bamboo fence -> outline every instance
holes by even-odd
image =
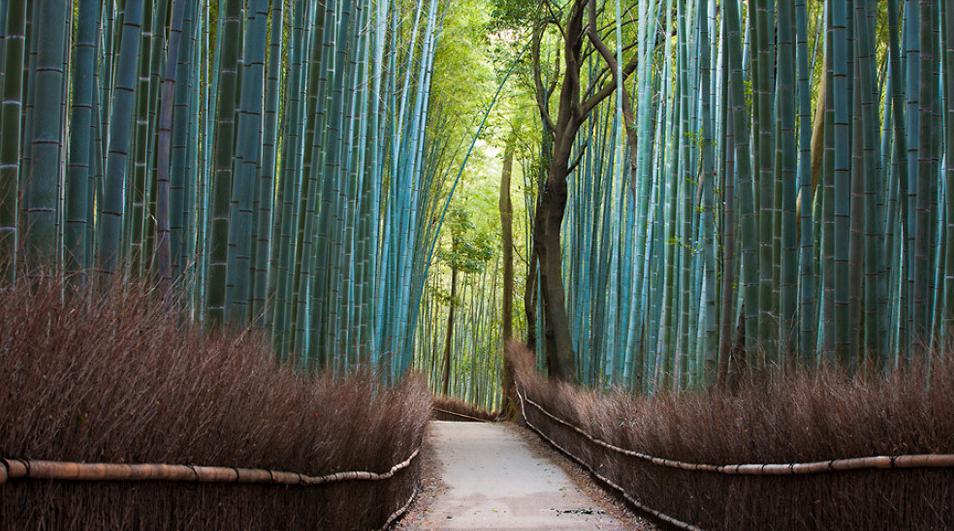
[[[206,483],[266,484],[309,487],[344,481],[377,481],[390,479],[398,472],[410,466],[420,453],[418,447],[403,461],[391,467],[387,472],[381,473],[366,471],[347,471],[318,476],[313,476],[295,472],[248,468],[167,464],[84,463],[22,459],[0,458],[0,485],[15,480],[100,481],[186,481]]]
[[[518,384],[515,388],[520,404],[521,414],[526,425],[552,446],[588,471],[599,480],[617,492],[635,507],[676,528],[697,531],[701,528],[677,519],[643,504],[619,485],[601,474],[588,463],[570,452],[547,435],[530,421],[526,413],[525,404],[528,403],[550,419],[576,432],[595,444],[615,452],[649,462],[655,465],[681,470],[735,475],[760,476],[804,475],[843,471],[933,468],[954,468],[954,454],[923,454],[834,459],[823,461],[792,463],[755,464],[751,463],[718,465],[686,462],[658,457],[613,445],[593,436],[582,429],[554,415],[523,393]]]
[[[407,512],[413,503],[420,491],[420,488],[415,488],[412,492],[406,503],[392,513],[381,527],[380,530],[383,531],[388,529]]]
[[[809,462],[758,464],[752,463],[719,465],[700,463],[692,463],[653,456],[648,454],[616,446],[593,436],[584,430],[554,415],[526,395],[521,398],[552,420],[578,433],[595,444],[621,454],[633,457],[661,466],[683,470],[709,472],[731,475],[801,475],[870,469],[954,468],[954,454],[916,454],[889,456],[876,456],[852,458],[842,458]]]
[[[525,423],[542,438],[563,454],[587,470],[595,477],[613,489],[635,507],[676,528],[692,531],[701,531],[701,528],[692,525],[644,505],[628,492],[624,488],[598,472],[586,462],[568,451],[547,435],[530,421],[526,414],[525,401],[530,401],[520,391],[519,386],[514,386],[520,403],[521,413]]]

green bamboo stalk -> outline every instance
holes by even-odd
[[[727,119],[729,110],[729,79],[733,58],[729,54],[729,47],[726,41],[729,27],[726,16],[722,21],[722,40],[721,49],[722,71],[722,110],[720,117],[724,124],[722,135],[724,156],[720,169],[722,172],[721,179],[725,200],[723,215],[722,292],[720,332],[719,361],[717,384],[721,390],[728,385],[729,373],[734,336],[733,323],[736,317],[735,304],[738,292],[735,281],[737,272],[736,259],[736,231],[735,208],[736,195],[735,188],[735,143],[733,121]]]
[[[273,210],[275,177],[278,173],[279,123],[279,114],[283,65],[284,1],[273,0],[271,8],[269,43],[265,95],[262,156],[258,178],[258,205],[256,231],[253,293],[251,312],[259,324],[270,327],[272,314],[267,307],[269,288],[269,250],[271,246],[273,230]]]
[[[911,359],[915,339],[920,339],[916,324],[915,307],[915,285],[917,246],[917,197],[918,183],[921,178],[918,163],[918,154],[920,150],[921,134],[919,105],[920,57],[920,11],[914,1],[907,0],[904,5],[903,45],[905,52],[904,61],[905,83],[905,134],[904,139],[906,150],[905,163],[907,167],[903,209],[904,251],[905,260],[901,295],[902,313],[904,320],[902,327],[901,349],[907,359]]]
[[[202,81],[196,70],[196,34],[200,25],[199,12],[200,3],[189,0],[183,20],[181,42],[177,57],[167,54],[167,63],[174,59],[176,63],[170,163],[169,236],[172,278],[180,278],[189,267],[194,253],[190,248],[194,245],[195,234],[187,228],[197,226],[193,219],[199,197],[194,197],[198,175],[189,155],[190,149],[195,149],[197,135],[189,134],[196,125],[198,111],[194,102],[202,93],[197,84]],[[159,149],[158,163],[162,164],[162,150]],[[190,277],[190,283],[195,279]]]
[[[731,116],[733,120],[732,127],[735,137],[735,157],[740,193],[740,207],[742,231],[742,263],[743,293],[746,331],[757,330],[759,300],[760,294],[757,281],[758,265],[758,256],[756,252],[757,238],[755,219],[754,186],[752,181],[748,151],[749,126],[745,114],[744,88],[742,74],[742,55],[739,42],[739,18],[737,2],[729,0],[726,4],[726,33],[729,62],[731,66],[729,83]],[[755,344],[747,333],[746,338],[746,348],[754,348]]]
[[[166,63],[161,92],[161,106],[158,130],[157,164],[158,168],[156,210],[156,272],[161,282],[170,283],[173,277],[171,236],[170,231],[170,220],[172,216],[170,201],[170,180],[173,116],[175,102],[176,84],[185,82],[177,78],[179,49],[182,38],[183,23],[188,6],[186,0],[171,0],[172,15],[169,32]]]
[[[756,204],[759,244],[758,268],[759,274],[759,288],[758,299],[750,302],[757,305],[758,315],[757,343],[759,348],[765,352],[767,360],[774,361],[778,351],[777,343],[778,315],[773,278],[775,265],[773,252],[775,205],[774,197],[775,179],[772,162],[775,146],[771,87],[772,83],[770,67],[772,58],[769,30],[775,23],[769,19],[768,0],[757,0],[753,9],[749,9],[753,27],[753,50],[751,54],[754,98],[755,172],[757,179]]]
[[[917,183],[914,189],[916,196],[913,213],[916,218],[914,240],[913,269],[914,278],[912,300],[914,310],[912,332],[914,341],[923,346],[930,346],[932,294],[930,281],[933,277],[933,257],[932,234],[934,227],[932,220],[932,200],[931,187],[937,180],[935,137],[936,122],[933,115],[934,107],[938,94],[936,51],[934,39],[936,2],[922,0],[918,7],[921,25],[919,35],[920,43],[918,88],[920,92],[918,99],[920,141],[917,157]]]
[[[945,166],[945,211],[944,215],[946,222],[944,237],[945,256],[944,261],[944,310],[941,331],[942,337],[948,341],[954,327],[954,163],[951,159],[954,154],[954,9],[942,2],[943,49],[944,112],[945,134],[944,140]]]
[[[104,179],[103,199],[97,224],[97,268],[100,283],[104,285],[109,282],[120,258],[124,207],[123,197],[126,179],[135,96],[140,46],[140,36],[143,14],[141,1],[130,0],[125,7],[122,25],[122,32],[110,107],[110,121],[108,129],[108,154]]]
[[[288,91],[284,137],[283,166],[279,195],[276,199],[276,236],[272,239],[278,247],[277,252],[273,252],[272,278],[274,278],[274,314],[272,330],[280,357],[286,356],[289,348],[287,337],[294,319],[289,319],[288,302],[293,270],[289,265],[294,254],[292,248],[292,228],[298,226],[295,209],[299,203],[294,196],[299,184],[298,170],[303,148],[301,133],[305,124],[304,115],[300,110],[304,93],[305,80],[309,77],[304,70],[304,45],[305,27],[304,22],[311,12],[303,12],[304,4],[299,2],[293,6],[290,20],[294,20],[288,52],[290,68],[288,75]]]
[[[253,197],[256,193],[256,184],[262,148],[261,128],[262,124],[266,27],[268,12],[268,0],[253,0],[249,6],[245,33],[244,54],[241,64],[241,100],[239,108],[229,214],[227,259],[228,263],[225,305],[225,319],[233,325],[243,326],[249,323],[252,274],[252,251],[254,223]]]
[[[65,269],[68,274],[79,276],[77,283],[82,284],[89,264],[87,252],[88,225],[93,223],[88,217],[90,209],[88,204],[94,139],[93,118],[94,79],[99,26],[100,0],[84,0],[80,2],[76,42],[74,44],[73,91],[70,124],[70,162],[67,170],[64,243],[64,255]]]
[[[144,273],[147,259],[145,246],[146,232],[145,226],[148,213],[148,159],[152,141],[149,115],[152,104],[151,90],[152,53],[159,40],[156,29],[159,19],[164,18],[156,9],[156,2],[149,0],[144,3],[143,22],[141,32],[141,54],[136,92],[136,119],[135,123],[131,166],[130,170],[131,182],[126,194],[126,210],[128,214],[124,219],[124,239],[128,245],[126,256],[127,264],[132,273],[139,275]]]
[[[856,47],[858,51],[856,59],[859,76],[856,90],[860,95],[860,116],[862,164],[858,171],[863,178],[864,238],[864,354],[879,363],[885,358],[881,350],[881,311],[887,295],[879,243],[885,238],[882,232],[883,218],[880,201],[877,197],[879,184],[878,177],[882,172],[877,135],[880,125],[876,102],[880,95],[875,78],[876,58],[874,52],[876,47],[874,41],[875,31],[872,8],[863,2],[858,2],[855,7]]]
[[[847,31],[848,21],[847,6],[842,2],[832,2],[830,24],[832,40],[832,86],[834,117],[833,126],[834,202],[832,206],[834,214],[834,321],[833,326],[835,351],[840,362],[847,365],[852,357],[852,328],[851,324],[849,255],[850,247],[850,156],[851,136],[849,86],[849,52]]]
[[[60,155],[63,145],[63,117],[64,89],[67,79],[63,66],[68,47],[67,33],[68,23],[68,13],[59,2],[51,0],[41,0],[34,5],[37,22],[36,32],[44,36],[39,42],[35,68],[35,108],[32,118],[32,128],[30,137],[31,161],[30,174],[26,177],[25,208],[25,260],[30,270],[56,265],[59,255],[60,241],[57,235],[58,187],[61,178]]]
[[[779,135],[776,153],[779,158],[777,163],[780,173],[777,178],[782,184],[781,240],[779,306],[778,361],[792,361],[799,334],[797,326],[796,311],[797,306],[798,244],[796,214],[797,182],[796,178],[797,158],[795,127],[796,123],[795,56],[793,43],[795,22],[794,4],[778,6],[778,59],[777,107],[776,114],[779,126]],[[807,129],[807,122],[802,125]]]
[[[235,118],[239,88],[239,65],[242,39],[242,2],[238,0],[224,0],[224,5],[219,5],[220,13],[223,13],[221,28],[221,54],[218,67],[218,90],[216,94],[215,128],[212,152],[211,185],[211,209],[209,238],[206,318],[209,325],[213,326],[223,323],[226,318],[227,295],[226,280],[229,267],[235,268],[235,263],[229,263],[228,245],[230,229],[230,199],[232,192],[232,174],[234,167]]]
[[[8,285],[16,281],[17,255],[20,234],[18,228],[19,147],[21,140],[21,109],[23,105],[23,85],[22,78],[19,74],[23,69],[25,50],[25,34],[27,11],[25,2],[8,2],[6,14],[6,28],[4,42],[4,69],[2,101],[0,101],[0,135],[4,141],[0,145],[0,271],[2,271],[2,283]]]
[[[804,0],[794,2],[797,39],[796,47],[798,115],[799,124],[798,135],[799,148],[798,177],[800,192],[800,218],[799,222],[800,238],[799,275],[800,279],[798,316],[800,333],[798,339],[798,348],[801,364],[811,365],[818,342],[816,336],[818,317],[815,294],[817,290],[817,275],[815,245],[816,241],[814,217],[816,203],[811,174],[812,129],[811,124],[811,87],[808,57],[808,34],[806,6]],[[824,108],[824,101],[818,101],[819,107]]]

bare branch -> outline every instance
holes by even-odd
[[[552,90],[548,90],[544,88],[540,63],[541,43],[546,24],[542,23],[535,29],[532,42],[533,70],[534,81],[537,104],[542,118],[546,125],[550,130],[554,130],[554,124],[549,109],[549,100]],[[559,71],[554,74],[554,79],[558,78]]]
[[[567,171],[567,175],[571,174],[577,167],[581,163],[582,159],[586,152],[589,146],[590,141],[588,138],[585,143],[578,148],[578,152],[574,160],[568,167]]]
[[[589,24],[586,32],[589,39],[606,63],[613,76],[613,82],[605,84],[600,90],[583,103],[582,109],[581,120],[597,105],[614,92],[617,85],[622,87],[623,110],[627,124],[627,130],[633,121],[633,117],[625,87],[625,81],[635,70],[638,63],[637,57],[633,57],[629,63],[621,71],[622,79],[617,79],[620,74],[618,62],[613,52],[603,41],[600,36],[597,24],[597,14],[594,0],[589,0]]]

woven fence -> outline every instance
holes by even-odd
[[[100,529],[114,528],[104,512],[64,511],[62,505],[55,503],[56,497],[70,499],[89,498],[104,497],[91,505],[105,505],[154,496],[161,505],[162,495],[176,499],[171,505],[180,505],[185,498],[213,500],[224,497],[234,501],[229,503],[219,499],[218,510],[196,515],[192,521],[170,520],[169,514],[155,514],[156,521],[144,516],[137,522],[147,528],[200,528],[213,521],[218,528],[358,529],[373,527],[388,528],[405,513],[418,493],[418,479],[416,473],[404,478],[402,473],[413,467],[422,450],[418,447],[403,461],[382,472],[360,470],[338,472],[317,476],[288,471],[251,468],[165,464],[86,463],[8,458],[0,458],[0,496],[7,499],[53,495],[46,507],[51,512],[36,515],[28,521],[19,520],[6,503],[0,503],[0,528],[8,529],[41,528],[62,523],[71,528]],[[237,500],[251,500],[250,496],[259,498],[251,506],[260,507],[262,499],[274,501],[283,496],[288,502],[313,500],[316,509],[324,507],[325,511],[304,511],[296,515],[275,513],[284,526],[273,521],[253,521],[239,507],[250,508],[247,503],[233,504]],[[361,521],[337,521],[333,512],[337,503],[361,503],[364,499],[369,507]],[[394,488],[408,490],[410,494],[399,508],[385,508],[377,505],[375,501],[385,498],[380,494]],[[362,488],[361,483],[386,483],[397,478],[402,485]],[[222,507],[235,505],[236,512],[231,517]],[[210,490],[207,494],[201,491],[203,486]]]
[[[684,462],[617,446],[552,413],[517,386],[523,420],[530,429],[635,507],[669,526],[682,529],[899,529],[904,528],[937,529],[954,527],[954,454],[886,455],[805,462],[716,464]]]

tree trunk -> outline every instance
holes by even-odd
[[[507,144],[505,148],[499,195],[499,206],[501,222],[503,266],[502,336],[504,348],[513,337],[513,301],[514,279],[513,246],[513,235],[512,226],[513,210],[510,193],[514,153],[512,138]],[[505,357],[504,362],[503,385],[503,398],[501,410],[506,417],[513,417],[513,403],[512,399],[514,386],[511,361]]]
[[[581,90],[580,80],[583,27],[584,2],[578,0],[571,8],[564,34],[564,78],[560,92],[558,117],[554,124],[554,138],[552,156],[548,162],[546,184],[539,192],[542,198],[536,212],[534,227],[534,238],[539,267],[545,318],[544,341],[550,377],[561,381],[574,381],[576,375],[562,275],[561,229],[567,202],[567,185],[566,180],[570,168],[569,161],[576,134],[587,112],[582,110],[579,103]]]
[[[541,79],[538,40],[535,46],[534,74],[538,103],[545,128],[553,131],[552,157],[548,160],[546,185],[539,192],[541,199],[535,216],[534,231],[534,247],[538,259],[545,317],[545,337],[546,355],[551,378],[567,381],[575,381],[576,373],[562,274],[561,230],[567,202],[567,178],[572,168],[570,160],[578,131],[592,111],[609,96],[635,71],[637,64],[635,59],[620,69],[612,53],[600,39],[596,21],[596,6],[594,0],[576,0],[569,8],[565,26],[561,28],[564,69],[557,118],[553,121],[549,109],[549,91],[544,89]],[[613,81],[598,87],[594,85],[583,91],[581,84],[582,66],[589,52],[584,53],[584,36],[588,38],[607,64],[607,71],[613,72]],[[586,30],[584,22],[587,6],[590,14],[590,28]],[[632,123],[631,109],[625,107],[627,122]]]
[[[536,349],[536,305],[537,301],[536,294],[537,286],[536,282],[537,278],[537,267],[536,246],[534,242],[532,252],[529,261],[524,297],[524,308],[527,325],[526,338],[527,348],[532,351]]]
[[[503,339],[508,340],[512,338],[513,332],[513,314],[512,310],[513,300],[514,269],[513,258],[513,235],[512,226],[513,210],[510,193],[512,171],[514,155],[512,143],[508,143],[505,150],[500,188],[499,205],[501,222],[503,269],[503,304],[502,313]]]
[[[527,325],[526,340],[526,347],[532,351],[536,351],[537,295],[538,267],[537,252],[538,242],[535,235],[532,240],[524,296],[524,307]],[[536,190],[534,217],[533,224],[530,228],[531,235],[535,234],[536,218],[541,208],[545,172],[549,165],[550,156],[552,152],[552,132],[544,122],[542,137],[541,159],[538,168],[538,173],[534,175]]]
[[[450,303],[447,322],[447,329],[445,337],[443,374],[442,387],[442,394],[446,397],[449,393],[451,358],[451,351],[453,335],[455,313],[456,301],[458,272],[456,268],[452,268]]]
[[[575,377],[574,359],[562,275],[561,229],[567,201],[567,186],[566,181],[571,142],[559,142],[555,144],[554,155],[549,166],[547,184],[536,218],[534,229],[540,272],[540,278],[545,316],[544,341],[549,372],[551,377],[563,381],[573,381]]]

